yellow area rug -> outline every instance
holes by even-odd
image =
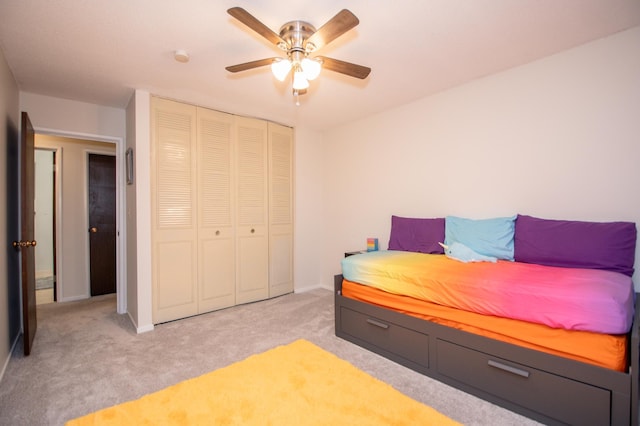
[[[345,361],[305,340],[299,340],[287,345],[278,347],[202,376],[182,382],[136,400],[117,405],[68,422],[67,425],[315,425],[456,425],[459,424],[433,409],[410,398]]]

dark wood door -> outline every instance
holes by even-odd
[[[23,333],[24,353],[27,357],[31,352],[37,327],[36,302],[35,261],[34,218],[35,169],[34,158],[34,131],[27,113],[22,111],[20,160],[21,174],[20,192],[21,202],[21,233],[20,240],[13,243],[21,250],[21,261],[23,320]]]
[[[115,157],[107,155],[89,154],[89,186],[88,190],[89,208],[90,268],[90,280],[91,296],[107,294],[116,292],[116,190]]]

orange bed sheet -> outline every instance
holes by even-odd
[[[625,372],[627,363],[627,335],[615,335],[601,334],[584,331],[573,331],[552,328],[545,325],[525,322],[506,318],[484,315],[448,307],[400,295],[392,294],[374,288],[343,280],[342,291],[343,296],[369,303],[461,330],[517,345],[618,371]]]

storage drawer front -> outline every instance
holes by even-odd
[[[482,390],[508,401],[523,406],[564,423],[586,425],[605,425],[610,423],[610,392],[606,390],[539,370],[520,365],[442,340],[437,340],[437,368],[439,372],[458,381]]]
[[[342,307],[341,312],[342,330],[349,334],[408,360],[427,368],[429,367],[429,339],[428,335],[385,321]]]

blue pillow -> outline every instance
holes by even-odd
[[[509,217],[504,217],[478,220],[449,216],[445,217],[445,245],[451,246],[455,242],[463,244],[475,252],[483,255],[505,260],[514,261],[514,243],[515,223],[516,215]]]

